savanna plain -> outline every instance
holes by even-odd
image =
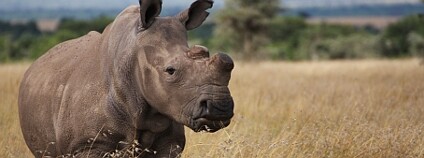
[[[235,103],[235,115],[230,126],[213,134],[207,133],[195,133],[186,129],[187,143],[182,157],[189,157],[319,157],[424,157],[424,66],[416,59],[401,59],[397,60],[326,61],[322,62],[237,62],[233,74],[230,87]],[[17,100],[19,84],[23,74],[30,64],[26,63],[0,64],[0,157],[32,157],[23,140],[19,125],[17,106]]]

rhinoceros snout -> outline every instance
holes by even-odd
[[[232,99],[226,99],[224,100],[201,100],[199,104],[199,112],[194,116],[193,117],[191,128],[195,131],[197,132],[202,131],[214,132],[227,126],[230,124],[230,121],[234,114],[233,110],[234,108],[234,103]]]

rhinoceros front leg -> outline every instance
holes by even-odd
[[[169,128],[161,133],[157,133],[154,137],[153,143],[148,148],[144,149],[149,153],[144,157],[164,157],[168,158],[181,157],[181,155],[185,145],[185,140],[184,129],[183,125],[179,124],[175,122],[172,122]],[[148,138],[152,138],[150,134],[146,133],[142,134],[142,135],[146,134],[141,142],[146,143]]]

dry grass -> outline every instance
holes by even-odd
[[[230,86],[236,103],[235,116],[230,127],[213,134],[201,133],[195,133],[187,130],[187,142],[183,157],[333,157],[424,157],[424,66],[419,66],[419,60],[401,60],[389,61],[381,60],[379,61],[351,61],[290,63],[274,62],[250,63],[237,63]],[[20,78],[28,65],[14,64],[10,65],[0,65],[0,135],[0,157],[28,157],[29,153],[22,139],[19,127],[17,112],[17,90]]]
[[[29,64],[0,64],[0,157],[4,158],[15,157],[21,158],[28,157],[33,157],[26,145],[23,139],[20,128],[19,121],[17,102],[19,84],[22,77]]]
[[[402,60],[398,61],[355,61],[333,62],[299,63],[274,63],[270,62],[253,64],[237,63],[231,84],[231,89],[236,103],[235,116],[234,120],[229,128],[215,134],[196,134],[192,132],[187,132],[188,141],[184,155],[186,157],[332,157],[424,157],[424,67],[420,67],[417,60]]]

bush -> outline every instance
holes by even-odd
[[[362,29],[351,26],[336,25],[332,25],[324,23],[316,25],[307,25],[302,18],[290,17],[281,17],[273,21],[273,26],[270,32],[270,36],[272,37],[272,44],[268,45],[267,49],[273,59],[296,60],[307,60],[330,59],[352,59],[378,56],[377,47],[376,47],[378,39],[377,36],[372,34],[365,28]]]
[[[6,36],[0,36],[0,62],[4,62],[9,60],[9,56],[10,44],[10,38]]]
[[[412,33],[409,33],[407,38],[410,48],[409,46],[409,50],[413,56],[417,57],[421,57],[424,58],[424,37],[414,32],[410,32]]]
[[[378,36],[362,34],[354,34],[349,36],[343,37],[339,37],[332,39],[327,39],[317,43],[315,46],[314,51],[316,51],[317,58],[322,59],[354,59],[373,58],[378,57],[379,53],[376,48],[378,40]]]

